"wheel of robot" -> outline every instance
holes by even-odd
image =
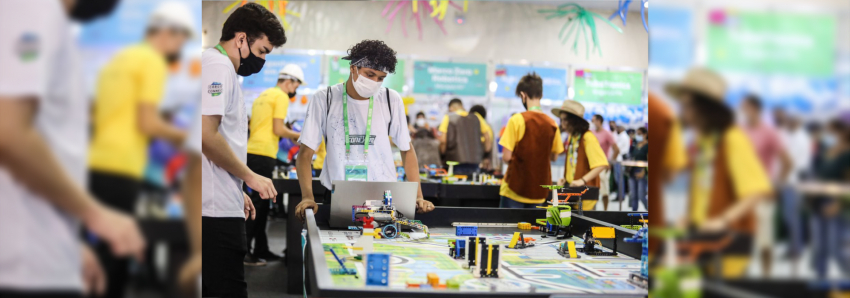
[[[391,224],[384,226],[381,230],[381,234],[384,238],[391,239],[395,238],[398,234],[398,229],[395,224]]]

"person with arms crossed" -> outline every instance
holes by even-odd
[[[348,50],[348,56],[342,58],[351,61],[349,79],[344,83],[337,84],[316,92],[308,105],[307,116],[299,141],[302,145],[296,161],[297,174],[303,198],[296,208],[296,216],[303,221],[307,207],[318,211],[313,195],[310,163],[315,150],[324,139],[326,143],[327,152],[320,178],[323,187],[331,189],[333,180],[362,181],[398,181],[390,141],[390,137],[400,150],[405,172],[418,173],[418,161],[411,142],[401,97],[396,91],[381,87],[381,83],[388,74],[395,71],[397,53],[380,40],[363,40]],[[416,212],[428,212],[434,209],[434,205],[424,199],[420,187],[416,199]],[[408,181],[419,183],[419,175],[407,175]],[[329,204],[330,192],[326,190],[324,204]]]
[[[555,160],[564,150],[559,128],[553,120],[542,112],[540,105],[543,81],[536,73],[530,73],[521,78],[516,88],[516,95],[520,97],[527,110],[526,112],[514,114],[509,120],[504,133],[501,138],[499,144],[503,146],[503,153],[502,158],[505,163],[509,163],[507,172],[500,188],[500,208],[532,208],[544,202],[550,191],[540,186],[552,184],[550,162]]]
[[[583,118],[585,109],[579,102],[572,100],[565,100],[560,108],[553,108],[552,113],[560,118],[562,130],[567,132],[567,138],[565,147],[567,155],[565,161],[565,176],[559,180],[559,184],[564,186],[577,187],[583,186],[600,187],[599,174],[608,167],[608,159],[595,136],[589,129],[589,122]],[[582,209],[587,210],[595,210],[595,206],[598,200],[592,200],[584,199]]]
[[[253,103],[250,125],[250,134],[247,147],[247,165],[252,171],[270,179],[276,164],[280,138],[283,137],[297,140],[301,135],[289,129],[285,124],[290,98],[295,97],[297,88],[304,83],[304,75],[302,69],[294,64],[288,64],[279,72],[277,85],[262,92]],[[259,266],[264,265],[268,262],[280,260],[282,258],[269,250],[266,228],[267,219],[270,208],[268,202],[264,202],[258,193],[252,190],[250,194],[252,202],[256,209],[257,219],[247,221],[246,228],[248,252],[245,257],[244,264],[251,266]],[[251,252],[252,240],[256,240],[253,253]]]
[[[202,93],[202,244],[204,257],[202,263],[202,296],[207,297],[247,297],[247,285],[244,280],[243,259],[247,251],[245,219],[256,216],[251,198],[241,190],[243,182],[264,199],[274,199],[277,194],[271,179],[254,172],[246,165],[248,130],[247,115],[238,76],[248,76],[261,70],[265,62],[264,58],[273,48],[282,46],[286,41],[285,33],[277,17],[260,4],[249,3],[235,10],[224,23],[220,43],[202,53]]]
[[[91,249],[79,240],[81,226],[108,245],[111,253],[117,256],[134,256],[141,261],[146,243],[136,223],[132,218],[101,203],[85,189],[87,168],[89,104],[86,98],[74,35],[69,32],[72,25],[71,18],[85,22],[111,11],[115,3],[89,3],[88,9],[74,1],[0,1],[0,58],[3,62],[0,72],[0,240],[0,297],[82,297],[89,294],[102,295],[106,289],[106,277]]]

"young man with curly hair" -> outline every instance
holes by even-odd
[[[202,53],[202,83],[205,89],[202,96],[202,244],[204,257],[202,263],[202,296],[207,297],[247,297],[247,285],[244,280],[243,258],[247,252],[245,218],[256,216],[251,199],[242,190],[243,181],[263,199],[275,198],[276,192],[270,179],[254,172],[246,165],[248,132],[248,119],[237,75],[246,76],[259,72],[265,63],[264,57],[274,48],[282,46],[286,41],[285,33],[276,16],[259,4],[249,3],[234,11],[224,23],[220,43]]]
[[[303,197],[297,207],[296,214],[303,221],[305,209],[312,208],[314,212],[318,210],[313,195],[310,163],[314,152],[324,139],[327,152],[320,178],[323,187],[330,189],[334,180],[363,181],[397,181],[390,140],[399,148],[406,173],[418,173],[418,162],[411,140],[401,96],[396,91],[380,87],[388,73],[394,73],[396,64],[396,52],[379,40],[363,40],[348,50],[348,56],[342,58],[350,61],[350,76],[347,81],[316,92],[308,105],[307,115],[299,141],[302,145],[296,163],[298,177]],[[428,212],[434,209],[434,204],[423,199],[420,186],[416,201],[417,212]],[[419,175],[407,175],[408,181],[419,183]],[[324,203],[328,205],[330,196],[326,195]]]

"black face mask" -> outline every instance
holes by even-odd
[[[523,101],[522,103],[524,107],[526,110],[527,111],[528,111],[527,102],[528,101]]]
[[[117,0],[77,0],[75,5],[70,14],[71,19],[82,22],[87,22],[101,16],[107,15],[113,10],[117,3]]]
[[[292,92],[287,94],[289,98],[294,98],[296,96],[296,92]]]
[[[180,59],[180,52],[176,52],[176,53],[167,54],[165,58],[166,58],[168,64],[172,64],[176,62]]]
[[[240,62],[240,66],[237,72],[238,75],[245,77],[260,72],[263,67],[265,60],[254,55],[250,50],[250,43],[249,46],[249,56],[246,58],[241,58],[241,48],[239,48]]]

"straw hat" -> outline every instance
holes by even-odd
[[[560,112],[564,112],[575,115],[584,120],[588,121],[582,117],[584,117],[585,109],[582,104],[577,101],[573,100],[564,100],[562,104],[561,108],[554,108],[550,111],[557,117],[560,117]]]
[[[680,99],[683,93],[690,92],[694,92],[699,93],[707,97],[720,103],[724,103],[724,100],[727,88],[725,81],[719,74],[711,70],[703,68],[694,68],[689,70],[682,81],[678,82],[669,83],[665,85],[665,91],[674,98]]]

